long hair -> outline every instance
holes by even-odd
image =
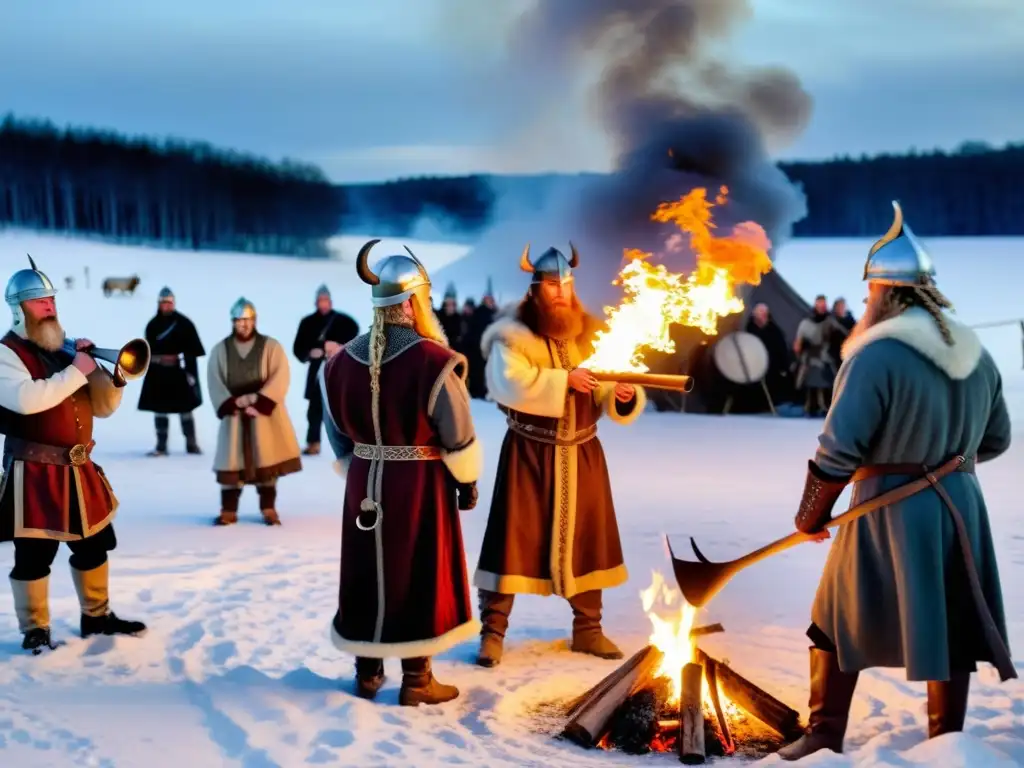
[[[380,391],[380,375],[387,344],[387,326],[400,326],[412,329],[421,336],[432,340],[445,346],[450,346],[447,337],[430,304],[418,292],[409,297],[413,310],[413,318],[407,315],[402,304],[374,308],[369,343],[369,364],[371,383],[371,391],[378,395]]]
[[[913,307],[921,307],[929,313],[936,323],[945,343],[949,346],[954,346],[954,341],[944,314],[943,310],[953,310],[953,303],[941,293],[934,283],[930,281],[924,284],[913,286],[894,286],[889,294],[889,302],[897,314]]]

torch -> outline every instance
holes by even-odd
[[[646,388],[661,389],[688,393],[693,389],[694,381],[692,377],[685,375],[657,374],[632,372],[617,372],[595,371],[591,370],[592,375],[599,381],[629,384]]]

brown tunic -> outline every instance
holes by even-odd
[[[633,402],[616,404],[611,383],[585,395],[567,388],[568,372],[580,364],[588,340],[556,340],[535,335],[520,321],[505,317],[494,324],[483,337],[488,392],[507,415],[508,430],[503,441],[490,512],[474,583],[478,588],[501,593],[555,594],[569,598],[579,593],[617,586],[627,579],[604,452],[597,434],[597,422],[604,413],[619,423],[630,423],[643,410],[646,395],[638,388]]]

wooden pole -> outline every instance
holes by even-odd
[[[687,663],[681,670],[682,677],[680,707],[680,727],[678,743],[679,762],[689,765],[703,764],[706,760],[703,706],[703,687],[704,669],[702,665],[697,663]]]
[[[702,650],[696,649],[696,658],[702,665],[713,666],[717,685],[728,699],[786,739],[794,738],[802,733],[799,717],[797,712],[736,672],[727,665],[708,656]]]

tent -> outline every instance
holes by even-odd
[[[686,394],[662,390],[650,390],[647,394],[658,410],[697,413],[722,413],[727,397],[737,394],[737,386],[725,380],[717,370],[712,360],[711,351],[719,340],[730,333],[745,330],[753,306],[762,303],[767,305],[772,319],[781,329],[788,345],[792,346],[800,321],[811,314],[812,305],[796,292],[776,270],[772,270],[764,275],[758,285],[746,287],[741,293],[745,311],[720,319],[717,335],[709,336],[694,328],[675,326],[672,333],[677,351],[670,355],[649,354],[645,357],[653,373],[688,374],[696,379],[693,390]],[[758,385],[756,394],[747,393],[743,401],[759,403],[760,410],[769,410]]]

